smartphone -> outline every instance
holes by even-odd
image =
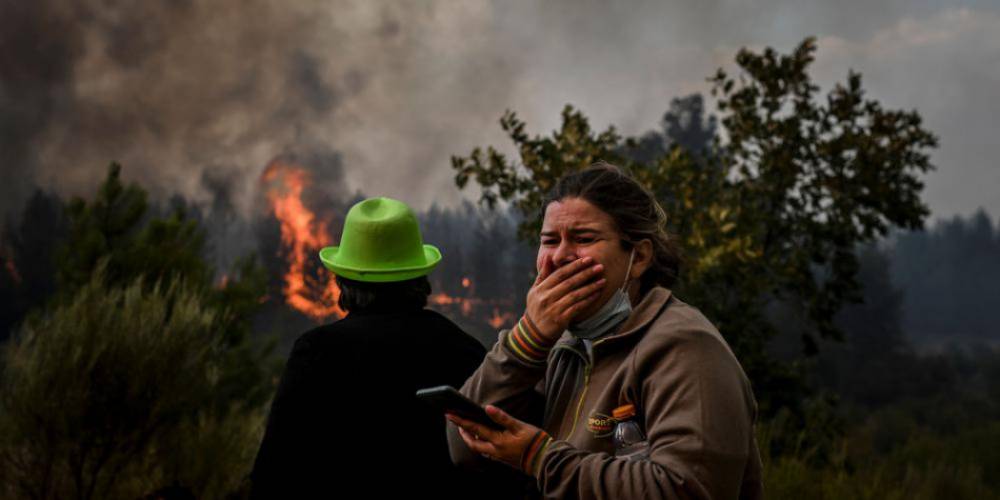
[[[496,430],[504,430],[502,426],[493,421],[486,412],[484,408],[469,399],[450,386],[445,385],[417,390],[416,396],[444,413],[451,413],[463,418],[480,424]]]

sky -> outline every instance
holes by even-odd
[[[589,0],[380,2],[243,0],[129,2],[122,0],[86,0],[81,2],[0,0],[0,141],[0,163],[5,182],[0,185],[0,217],[16,212],[35,185],[66,195],[88,195],[100,181],[110,160],[122,162],[126,179],[139,181],[160,199],[175,193],[208,205],[223,190],[245,214],[262,209],[257,186],[261,172],[274,157],[317,159],[316,182],[332,197],[356,192],[400,198],[421,210],[435,203],[448,206],[477,194],[455,188],[449,158],[489,144],[510,150],[497,121],[506,109],[515,110],[526,122],[530,133],[547,134],[559,125],[559,111],[568,103],[581,109],[598,129],[612,124],[627,135],[655,129],[671,98],[710,90],[705,79],[721,66],[732,71],[734,54],[742,47],[790,52],[805,36],[817,36],[819,49],[811,73],[826,90],[853,70],[861,73],[868,96],[891,108],[916,109],[941,142],[931,157],[938,170],[927,175],[924,197],[936,219],[971,214],[980,207],[1000,218],[1000,163],[993,152],[1000,134],[1000,1],[794,1],[790,0],[608,1]]]

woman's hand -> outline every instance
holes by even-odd
[[[525,454],[530,446],[543,431],[539,428],[514,418],[496,406],[488,405],[484,408],[491,419],[502,426],[505,430],[499,431],[452,414],[445,414],[448,420],[458,426],[461,437],[471,450],[487,458],[502,462],[520,470],[525,470]]]
[[[591,257],[583,257],[554,270],[549,259],[545,259],[541,270],[527,296],[527,305],[526,316],[544,340],[554,343],[567,327],[574,316],[598,298],[607,280],[602,278],[592,282],[604,269],[600,263],[595,265]]]

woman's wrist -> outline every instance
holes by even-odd
[[[555,340],[550,340],[542,336],[533,322],[527,313],[525,313],[508,335],[507,340],[508,346],[523,359],[531,363],[544,363],[546,360]]]
[[[538,468],[546,450],[554,440],[544,430],[539,430],[529,443],[528,447],[523,452],[520,462],[520,467],[523,472],[534,477],[537,477]]]

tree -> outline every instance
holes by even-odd
[[[859,250],[859,268],[858,279],[862,286],[862,301],[846,306],[837,313],[836,325],[845,332],[845,343],[832,345],[824,349],[818,357],[817,370],[822,384],[831,388],[840,396],[853,403],[863,405],[870,408],[891,403],[909,392],[907,381],[922,377],[913,370],[914,356],[902,330],[902,292],[892,284],[889,272],[890,264],[888,256],[872,245]]]
[[[112,286],[131,282],[135,277],[144,276],[152,283],[160,280],[168,284],[173,279],[184,279],[197,286],[210,284],[212,275],[202,255],[205,245],[205,234],[194,220],[188,219],[183,209],[177,210],[168,218],[148,217],[147,193],[138,184],[125,185],[121,180],[121,165],[113,162],[109,167],[108,175],[91,202],[78,197],[71,200],[67,208],[70,224],[69,238],[59,251],[58,262],[59,289],[65,295],[72,295],[77,288],[88,282],[99,261],[107,259],[107,279]]]
[[[820,103],[816,98],[818,88],[806,73],[816,47],[811,37],[786,56],[767,48],[760,54],[743,48],[735,58],[741,72],[736,78],[720,69],[710,80],[721,118],[712,150],[695,155],[675,142],[663,155],[648,161],[631,160],[629,153],[640,141],[623,138],[613,127],[595,133],[584,115],[568,105],[562,113],[562,127],[550,137],[529,136],[517,115],[509,110],[499,122],[517,148],[519,159],[511,160],[494,147],[476,148],[468,155],[451,158],[459,188],[473,181],[483,189],[480,201],[490,207],[507,200],[527,217],[518,234],[536,242],[543,196],[560,177],[602,159],[620,165],[629,170],[658,197],[686,255],[686,269],[676,293],[697,306],[719,326],[755,383],[765,413],[796,404],[804,390],[797,370],[769,359],[764,349],[775,328],[764,315],[766,304],[776,301],[790,302],[804,311],[809,321],[801,333],[807,355],[816,352],[816,333],[828,339],[842,336],[832,320],[842,305],[858,299],[856,246],[885,235],[890,227],[920,228],[929,211],[919,198],[922,184],[918,176],[932,168],[927,151],[936,145],[936,138],[922,127],[918,113],[883,109],[877,101],[865,99],[860,75],[850,71],[845,84],[837,84]]]
[[[222,379],[217,404],[224,405],[240,400],[250,408],[266,404],[271,394],[274,363],[270,358],[273,345],[256,346],[250,339],[251,319],[260,306],[260,298],[266,294],[267,276],[253,254],[238,258],[227,274],[230,278],[224,286],[215,286],[213,279],[215,272],[207,262],[206,233],[197,220],[188,217],[185,205],[174,201],[171,213],[165,217],[150,214],[146,191],[136,183],[125,185],[121,180],[121,165],[112,162],[107,175],[92,201],[74,197],[67,209],[70,225],[68,238],[58,250],[58,290],[62,300],[73,297],[79,288],[89,282],[99,263],[104,266],[105,279],[109,288],[128,286],[140,277],[149,287],[156,282],[168,287],[175,280],[183,281],[200,295],[203,303],[220,313],[225,320],[214,331],[220,335],[229,358],[219,375]]]
[[[40,306],[54,294],[56,286],[55,251],[66,236],[67,224],[64,205],[57,196],[38,189],[30,197],[24,210],[19,224],[9,223],[0,234],[0,342],[5,341],[13,328],[20,323],[29,310]]]
[[[267,277],[252,255],[237,259],[224,286],[213,284],[214,271],[207,262],[204,228],[187,215],[186,204],[175,202],[169,216],[150,214],[144,189],[121,182],[121,167],[114,163],[93,200],[73,199],[67,209],[69,224],[67,239],[57,252],[57,294],[45,306],[30,313],[20,333],[9,343],[0,390],[0,460],[5,460],[19,493],[31,497],[135,497],[174,480],[206,496],[221,496],[247,473],[279,366],[272,358],[273,342],[263,344],[250,338],[250,323],[265,293]]]
[[[1000,305],[1000,295],[996,283],[1000,276],[1000,231],[996,231],[988,215],[981,209],[968,218],[956,217],[940,221],[931,229],[925,232],[902,232],[895,237],[892,273],[893,279],[900,284],[905,293],[904,304],[904,327],[910,338],[919,343],[938,343],[949,340],[996,340],[998,331],[991,316]]]
[[[675,145],[696,156],[710,151],[717,131],[717,121],[715,116],[705,117],[704,100],[702,94],[692,94],[681,98],[673,98],[661,121],[662,131],[651,131],[638,138],[624,153],[631,161],[641,163],[652,162],[668,153],[671,146]]]

